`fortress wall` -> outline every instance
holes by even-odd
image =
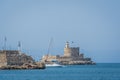
[[[18,58],[19,54],[19,51],[6,51],[7,64],[8,65],[18,65],[20,61],[19,60],[19,56]]]
[[[69,57],[78,57],[79,55],[79,47],[73,47],[71,48],[64,48],[64,56]]]
[[[0,51],[0,66],[13,65],[22,65],[26,63],[34,63],[35,62],[31,56],[27,56],[26,54],[21,54],[20,56],[19,51],[15,50],[17,51],[11,50],[7,50],[5,51]]]
[[[7,64],[6,53],[2,51],[0,51],[0,68],[2,66],[6,66]]]
[[[74,47],[69,49],[71,49],[71,56],[74,57],[78,57],[79,55],[79,47]]]

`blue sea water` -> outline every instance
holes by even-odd
[[[94,65],[76,65],[66,66],[62,68],[47,68],[43,70],[35,69],[37,70],[0,70],[0,80],[120,80],[120,63],[106,63],[102,64],[104,63],[99,64],[101,63]]]

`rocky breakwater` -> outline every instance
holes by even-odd
[[[34,64],[29,64],[17,65],[11,65],[1,66],[0,69],[3,70],[15,70],[19,69],[17,70],[28,69],[45,69],[45,64],[41,62],[37,62]]]

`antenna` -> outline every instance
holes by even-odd
[[[21,48],[21,44],[19,40],[18,42],[18,49],[20,52]]]
[[[4,41],[4,50],[6,50],[6,46],[7,38],[5,36]]]
[[[21,43],[22,42],[18,41],[18,50],[21,55]]]

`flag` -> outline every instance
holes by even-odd
[[[73,40],[72,43],[74,43]]]

